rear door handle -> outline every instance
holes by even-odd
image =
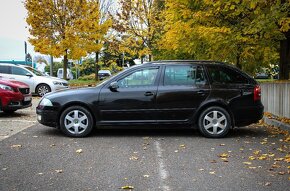
[[[143,95],[148,96],[153,96],[155,94],[151,92],[145,92],[145,94]]]
[[[205,93],[205,91],[203,90],[199,90],[197,93],[197,94],[202,95],[206,94]]]

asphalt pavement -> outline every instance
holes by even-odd
[[[131,190],[146,191],[223,190],[250,190],[258,191],[271,190],[290,190],[290,157],[289,140],[286,139],[285,132],[264,124],[256,124],[251,126],[235,129],[224,139],[210,139],[202,137],[197,130],[182,130],[178,129],[164,130],[153,129],[149,130],[127,130],[123,129],[107,130],[95,130],[92,135],[86,138],[72,138],[66,137],[59,131],[53,128],[44,126],[35,121],[35,115],[32,108],[25,111],[18,112],[11,117],[0,115],[1,132],[7,127],[10,119],[12,124],[9,128],[18,133],[6,135],[0,142],[0,191],[21,190],[42,190],[46,191],[53,190],[77,190],[86,191],[90,190],[105,191]],[[23,122],[21,118],[30,122]]]

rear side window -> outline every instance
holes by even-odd
[[[245,76],[238,72],[232,69],[226,67],[218,66],[207,66],[210,77],[213,83],[233,84],[248,84],[249,82],[247,78]]]
[[[7,74],[11,74],[10,70],[10,66],[5,66],[1,65],[3,66],[0,65],[0,73]]]
[[[202,67],[198,66],[182,65],[179,66],[175,65],[173,66],[166,66],[165,70],[164,79],[164,85],[187,85],[204,84],[206,83],[203,70]]]

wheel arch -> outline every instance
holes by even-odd
[[[37,90],[40,85],[47,85],[50,89],[50,91],[52,91],[52,87],[47,83],[42,82],[40,83],[35,86],[35,90],[34,90],[37,95]]]
[[[70,102],[64,105],[58,113],[57,117],[58,121],[57,120],[58,127],[60,124],[60,120],[59,120],[61,115],[63,112],[63,111],[72,106],[79,106],[83,107],[88,110],[91,114],[93,118],[93,123],[95,127],[96,121],[96,117],[94,113],[92,108],[89,107],[86,103],[77,101],[73,101],[75,102]]]
[[[231,127],[232,129],[235,125],[235,121],[234,116],[231,110],[228,105],[229,104],[224,103],[224,102],[219,100],[215,100],[215,101],[208,102],[200,106],[196,111],[194,116],[193,117],[193,124],[196,125],[197,125],[198,121],[198,119],[203,111],[208,108],[211,107],[215,106],[220,107],[224,109],[229,113],[231,120]]]

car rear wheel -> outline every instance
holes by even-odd
[[[230,129],[231,125],[231,119],[229,113],[224,109],[220,107],[210,107],[204,110],[201,114],[198,120],[198,126],[199,130],[203,136],[211,138],[220,138],[226,136]]]
[[[74,137],[84,137],[86,136],[92,131],[94,122],[93,123],[93,118],[90,112],[85,108],[81,106],[72,106],[63,111],[61,115],[60,120],[60,128],[62,132],[69,136]]]
[[[36,89],[36,93],[40,96],[42,97],[43,96],[51,91],[51,88],[46,84],[39,84]]]

